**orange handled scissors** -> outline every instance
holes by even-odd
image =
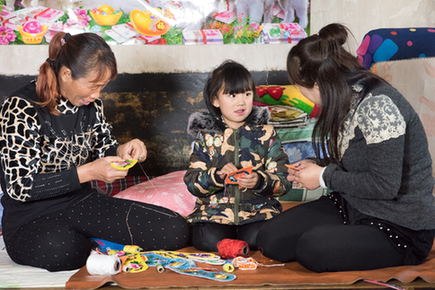
[[[286,167],[287,165],[287,167],[298,171],[302,170],[298,167],[302,164],[298,163],[299,164],[293,163],[295,164],[285,164]]]

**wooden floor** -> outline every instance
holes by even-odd
[[[352,289],[377,290],[382,289],[401,289],[399,288],[390,288],[386,286],[381,286],[366,282],[362,281],[349,285],[330,285],[310,285],[266,286],[251,287],[241,286],[235,286],[227,287],[223,286],[219,287],[182,287],[160,288],[153,288],[160,290],[231,290],[254,290],[258,289],[273,290],[334,290],[343,289],[341,290]],[[400,287],[407,290],[424,290],[435,289],[435,283],[427,283],[423,280],[419,279],[411,283],[402,283],[398,281],[393,280],[389,282],[389,284]],[[118,286],[107,285],[97,289],[108,290],[115,290],[125,289]],[[145,288],[137,288],[140,289],[147,289]],[[33,287],[31,290],[35,290]]]
[[[435,283],[428,283],[418,277],[416,280],[410,283],[403,283],[397,280],[391,280],[387,282],[391,287],[381,285],[377,285],[369,282],[361,281],[351,284],[347,284],[303,285],[299,284],[297,285],[289,285],[267,286],[263,285],[253,286],[245,286],[247,285],[237,286],[232,285],[226,286],[224,282],[221,286],[203,286],[181,287],[176,287],[164,288],[160,287],[152,288],[127,288],[130,289],[144,289],[167,290],[222,290],[252,290],[256,289],[275,290],[293,289],[294,290],[312,290],[316,289],[323,290],[352,289],[376,290],[383,289],[389,289],[424,290],[435,289]],[[112,283],[97,288],[103,290],[117,290],[126,289]],[[40,290],[44,289],[51,290],[65,289],[57,287],[55,288],[43,287],[45,288],[19,288],[22,290]],[[3,289],[8,289],[15,290],[18,288],[0,288]],[[288,204],[284,204],[284,208],[287,208]],[[22,279],[26,279],[24,275]]]
[[[417,279],[411,283],[402,283],[396,280],[392,280],[388,282],[391,285],[397,286],[402,288],[391,288],[386,286],[382,286],[362,281],[350,285],[344,284],[313,285],[292,285],[270,286],[255,286],[251,287],[243,286],[229,286],[227,287],[223,285],[219,287],[212,286],[210,287],[181,287],[159,288],[128,288],[131,289],[141,289],[176,290],[249,290],[255,290],[259,289],[272,290],[334,290],[343,289],[341,290],[352,289],[377,290],[382,289],[395,289],[418,290],[424,290],[435,289],[435,283],[428,283],[421,279]],[[101,290],[116,290],[127,289],[114,285],[108,284],[97,289]],[[59,290],[64,288],[20,288],[20,290]],[[16,290],[16,288],[1,288],[7,290]]]

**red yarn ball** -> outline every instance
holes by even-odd
[[[249,246],[247,242],[235,239],[223,239],[217,243],[217,246],[219,253],[222,258],[234,258],[240,256],[244,257],[248,257],[250,253],[250,251]]]

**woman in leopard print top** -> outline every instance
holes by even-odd
[[[44,268],[52,271],[76,269],[84,266],[93,246],[90,238],[103,239],[122,244],[134,244],[147,250],[158,249],[172,250],[183,247],[187,241],[188,231],[184,218],[171,210],[142,203],[118,199],[102,194],[91,188],[89,180],[101,180],[109,183],[126,176],[128,170],[117,170],[111,166],[111,162],[132,159],[145,160],[146,148],[142,141],[135,139],[120,146],[111,133],[111,126],[107,123],[103,113],[103,105],[98,95],[108,82],[117,76],[116,60],[110,48],[102,38],[92,33],[73,35],[58,33],[49,44],[49,59],[41,66],[37,82],[31,82],[8,98],[1,107],[0,133],[1,163],[0,173],[3,198],[4,213],[2,222],[4,239],[9,256],[16,263]]]

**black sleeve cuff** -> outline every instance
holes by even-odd
[[[219,175],[217,173],[218,170],[216,170],[214,174],[215,179],[217,183],[223,184],[225,180],[226,179],[221,179]]]
[[[258,177],[257,183],[254,188],[256,190],[257,190],[261,189],[264,185],[265,180],[264,179],[263,175],[257,173]]]
[[[35,181],[34,180],[31,196],[27,201],[37,200],[44,199],[65,194],[71,191],[73,191],[81,188],[75,166],[70,169],[60,172],[45,174],[39,174]]]

